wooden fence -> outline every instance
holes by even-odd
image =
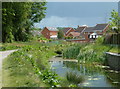
[[[105,44],[109,44],[120,45],[120,33],[115,33],[113,34],[107,34],[104,41]]]

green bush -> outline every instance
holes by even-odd
[[[95,42],[97,44],[103,44],[104,40],[104,37],[100,36],[102,37],[98,37]]]
[[[75,46],[71,46],[63,51],[63,58],[69,59],[73,59],[77,58],[77,56],[79,53],[80,49],[80,45],[73,45]]]
[[[83,76],[79,75],[75,72],[67,72],[66,75],[67,80],[71,83],[75,84],[79,84],[83,82],[85,81],[83,80],[85,80]]]
[[[81,49],[79,55],[78,54],[77,58],[78,61],[91,62],[99,62],[104,63],[105,61],[105,52],[107,52],[112,48],[110,46],[99,44],[90,44],[92,45],[87,45],[87,46]]]

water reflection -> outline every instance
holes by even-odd
[[[86,80],[82,85],[80,84],[79,86],[94,87],[113,87],[115,86],[120,87],[120,82],[119,84],[120,80],[120,73],[110,72],[109,70],[105,70],[101,68],[97,67],[94,65],[78,64],[80,63],[69,61],[60,61],[62,62],[57,61],[53,61],[52,63],[51,61],[51,67],[53,71],[54,71],[62,77],[66,77],[66,73],[69,71],[77,72],[79,74],[85,76]]]

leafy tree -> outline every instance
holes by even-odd
[[[62,39],[64,36],[64,34],[62,30],[59,30],[58,33],[58,39]]]
[[[118,13],[118,11],[117,13],[114,9],[111,13],[111,18],[108,19],[112,20],[108,23],[110,23],[110,27],[112,30],[112,27],[116,27],[117,29],[114,30],[118,33],[119,31],[120,33],[120,17]]]
[[[3,26],[2,31],[2,41],[4,42],[21,41],[28,41],[30,37],[30,30],[32,30],[34,23],[40,22],[42,19],[43,18],[45,17],[45,13],[46,7],[45,8],[46,2],[3,2],[2,5],[2,28]]]

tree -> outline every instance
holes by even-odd
[[[58,33],[58,39],[62,39],[64,36],[64,34],[62,30],[59,30]]]
[[[21,41],[25,41],[29,40],[30,34],[30,32],[34,24],[34,23],[39,22],[45,17],[45,13],[46,7],[45,8],[46,2],[3,2],[2,5],[2,28],[3,26],[2,31],[2,41],[4,42]]]
[[[117,29],[114,30],[118,33],[119,31],[120,33],[120,17],[118,13],[118,11],[117,13],[114,9],[111,13],[111,18],[108,19],[112,20],[108,23],[110,23],[110,27],[112,30],[112,27],[116,27]]]

